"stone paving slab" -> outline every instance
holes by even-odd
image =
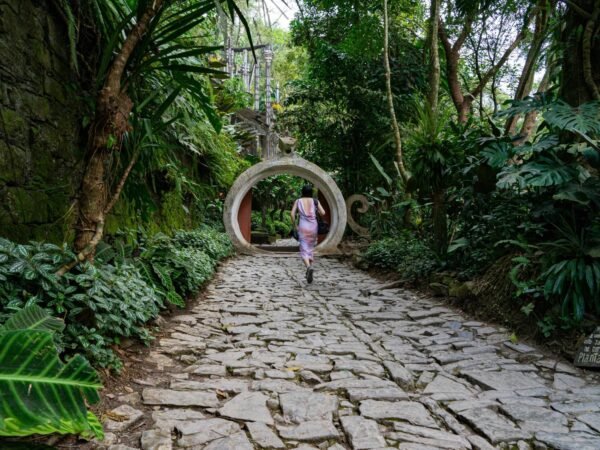
[[[110,443],[96,448],[235,450],[268,448],[308,450],[377,449],[538,449],[600,449],[600,387],[598,375],[544,354],[533,346],[510,342],[508,330],[477,321],[432,298],[403,289],[376,290],[379,283],[369,275],[334,259],[319,259],[315,272],[315,282],[307,286],[298,257],[237,257],[224,264],[202,298],[189,312],[172,318],[142,364],[148,377],[134,380],[142,395],[120,395],[122,420],[106,422],[113,433]]]

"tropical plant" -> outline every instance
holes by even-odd
[[[417,191],[422,198],[429,200],[432,204],[432,222],[434,237],[434,247],[440,257],[446,253],[448,244],[447,201],[446,196],[448,187],[456,178],[453,173],[460,153],[457,146],[452,142],[448,125],[450,121],[450,111],[442,102],[435,112],[423,101],[415,99],[415,115],[414,122],[406,129],[407,145],[410,151],[410,157],[412,177],[407,185],[408,190]]]
[[[59,343],[69,353],[82,353],[96,365],[119,369],[121,364],[112,347],[125,338],[135,338],[148,343],[151,338],[148,322],[157,317],[168,302],[184,307],[186,296],[198,290],[213,274],[217,261],[228,256],[233,249],[226,235],[206,227],[198,230],[176,233],[173,238],[160,234],[150,238],[139,233],[124,233],[123,240],[115,239],[113,246],[104,245],[99,253],[97,265],[84,264],[59,278],[55,273],[57,268],[74,257],[67,249],[48,244],[32,243],[24,246],[0,238],[0,321],[30,305],[39,305],[64,318],[66,326]]]
[[[566,318],[572,317],[575,322],[580,322],[583,318],[586,310],[600,316],[600,223],[589,229],[583,228],[578,230],[571,224],[566,222],[556,226],[559,238],[540,244],[540,248],[545,251],[543,258],[548,261],[547,268],[542,274],[540,280],[543,284],[543,292],[548,299],[561,304],[561,317]]]
[[[103,438],[102,426],[94,414],[87,410],[87,404],[93,404],[99,401],[98,389],[102,388],[98,375],[86,360],[80,355],[76,355],[65,364],[59,359],[57,347],[54,341],[55,333],[60,333],[64,327],[63,322],[48,315],[46,311],[34,304],[21,310],[11,317],[0,329],[0,389],[4,394],[0,400],[0,436],[23,436],[55,433],[80,435],[88,439],[94,437]]]
[[[102,54],[99,60],[94,96],[95,102],[89,129],[87,159],[80,190],[75,245],[78,254],[76,260],[59,271],[62,275],[77,263],[90,258],[103,235],[106,217],[116,204],[142,149],[153,148],[145,141],[145,137],[154,134],[153,129],[167,128],[175,118],[163,120],[163,115],[185,90],[197,107],[204,112],[208,121],[218,130],[221,123],[212,103],[209,82],[201,75],[226,76],[222,71],[210,67],[202,58],[221,48],[208,45],[197,38],[195,32],[205,26],[206,19],[217,10],[222,11],[221,3],[226,4],[231,20],[236,14],[248,30],[246,20],[233,0],[215,2],[208,0],[189,2],[174,0],[140,0],[134,1],[112,0],[106,3],[94,0],[88,4],[102,31]],[[121,165],[110,164],[121,149],[129,143],[128,162]],[[63,6],[71,13],[70,6],[64,1]]]
[[[533,98],[512,104],[505,114],[527,114],[533,110],[540,111],[544,122],[531,141],[516,146],[502,138],[488,142],[481,154],[484,162],[498,171],[497,189],[517,195],[528,207],[537,227],[537,235],[524,234],[525,246],[535,248],[535,252],[530,251],[526,259],[517,261],[515,275],[520,268],[538,267],[532,271],[538,277],[533,285],[513,276],[519,289],[519,294],[526,297],[541,293],[549,303],[546,315],[540,323],[547,334],[556,320],[547,312],[555,305],[559,306],[557,314],[564,326],[581,323],[586,313],[599,313],[600,279],[598,207],[600,203],[598,172],[595,168],[599,154],[598,141],[600,134],[600,114],[598,102],[594,102],[574,108],[561,101],[549,101],[545,98]]]
[[[398,233],[393,237],[386,238],[373,242],[368,248],[363,256],[366,263],[371,267],[375,267],[395,271],[399,273],[402,278],[407,281],[424,281],[435,269],[439,267],[439,261],[434,252],[419,238],[410,232],[406,231]]]

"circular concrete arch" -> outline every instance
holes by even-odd
[[[332,177],[316,165],[292,153],[292,155],[276,159],[264,161],[249,168],[238,177],[229,191],[224,204],[223,220],[227,232],[237,250],[243,253],[272,253],[255,247],[243,237],[238,220],[238,214],[242,200],[254,185],[268,177],[280,174],[287,174],[300,177],[312,183],[325,198],[330,208],[330,230],[325,239],[315,248],[319,254],[335,253],[344,235],[347,219],[346,205],[342,194]]]

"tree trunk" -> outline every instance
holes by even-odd
[[[468,121],[469,116],[471,112],[471,106],[474,98],[467,95],[463,99],[462,103],[458,106],[458,119],[459,123],[464,124]]]
[[[432,117],[437,116],[438,106],[439,89],[440,75],[440,67],[438,43],[438,35],[440,8],[440,0],[431,0],[430,11],[429,38],[429,74],[428,78],[429,90],[427,98],[429,107]]]
[[[472,103],[482,92],[486,85],[498,72],[506,62],[512,53],[523,39],[528,22],[526,18],[522,29],[511,44],[505,51],[499,61],[484,74],[482,74],[477,86],[473,89],[465,94],[463,94],[459,77],[459,70],[460,50],[471,31],[471,18],[467,18],[463,29],[454,44],[451,44],[444,28],[440,23],[438,34],[444,46],[446,57],[446,69],[449,88],[452,99],[458,114],[458,121],[461,123],[466,123],[471,110]]]
[[[532,131],[537,119],[538,111],[531,111],[525,115],[519,134],[519,138],[513,141],[513,145],[520,145],[527,140]],[[549,86],[550,74],[553,66],[548,66],[546,70],[538,88],[538,92],[542,93],[546,92]]]
[[[521,100],[530,94],[533,84],[535,72],[541,49],[545,39],[548,28],[549,19],[548,8],[548,0],[538,0],[536,7],[536,16],[534,32],[524,65],[520,76],[518,85],[516,89],[514,99]],[[505,127],[505,132],[508,136],[514,134],[519,117],[520,116],[516,115],[508,118]]]
[[[389,60],[389,35],[388,12],[387,0],[383,0],[384,24],[384,62],[386,86],[386,92],[390,117],[392,124],[393,131],[396,149],[396,158],[400,175],[405,185],[408,182],[409,176],[404,164],[403,155],[402,143],[400,131],[395,112],[393,100],[393,95],[391,85],[391,70]]]
[[[591,82],[597,87],[600,83],[600,40],[598,36],[598,27],[597,12],[600,5],[600,0],[578,0],[576,5],[569,1],[564,21],[562,40],[564,47],[562,65],[562,79],[560,97],[573,106],[588,102],[594,99],[594,90]]]
[[[434,245],[437,254],[441,256],[446,253],[448,244],[447,219],[445,197],[445,189],[440,189],[432,193],[432,217],[434,237]]]
[[[115,175],[111,173],[114,154],[120,149],[123,135],[130,130],[129,116],[133,108],[133,103],[121,85],[123,74],[130,57],[144,34],[150,22],[156,15],[162,6],[163,0],[154,0],[129,32],[119,52],[110,66],[105,82],[98,96],[94,119],[90,127],[87,148],[87,161],[79,191],[78,213],[76,229],[75,250],[86,259],[92,259],[96,246],[102,238],[105,217],[114,204],[131,169],[131,166],[124,173],[125,178],[119,183],[119,187],[112,197],[114,201],[110,198],[110,184]]]
[[[599,53],[600,46],[598,43],[598,21],[600,14],[600,1],[596,0],[591,17],[587,20],[582,39],[583,74],[586,84],[591,95],[594,100],[600,100],[600,91],[598,85],[598,72],[593,70],[598,69],[598,62],[597,57]],[[595,57],[596,67],[594,67],[592,62]],[[593,51],[594,47],[596,51]],[[594,72],[596,76],[594,78]]]
[[[454,45],[451,44],[443,24],[440,23],[438,27],[438,35],[443,45],[446,58],[446,75],[451,98],[459,116],[459,122],[466,122],[466,118],[461,119],[461,110],[464,100],[461,85],[459,78],[459,70],[460,50],[464,42],[468,36],[471,30],[471,25],[472,19],[468,18],[467,19],[460,35]]]

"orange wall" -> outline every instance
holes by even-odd
[[[251,242],[251,224],[252,202],[252,189],[250,189],[242,201],[238,213],[238,220],[240,228],[241,233],[245,240],[249,243]]]
[[[326,214],[325,213],[324,219],[327,223],[331,224],[330,206],[328,204],[325,198],[322,194],[323,193],[319,193],[318,198],[319,203],[323,208],[324,209]],[[319,235],[318,240],[319,243],[323,241],[325,239],[326,235]]]

